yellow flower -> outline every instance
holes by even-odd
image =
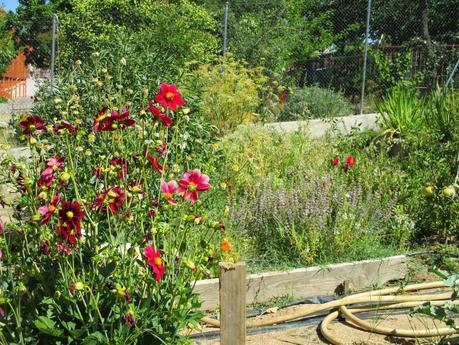
[[[221,188],[225,190],[227,188],[227,184],[225,182],[221,182],[220,187],[221,185]]]

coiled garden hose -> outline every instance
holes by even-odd
[[[409,285],[402,288],[390,288],[351,295],[347,297],[322,304],[316,305],[303,305],[300,309],[288,314],[282,315],[274,315],[269,318],[261,319],[248,320],[246,324],[247,328],[266,326],[294,320],[318,313],[322,311],[339,309],[330,313],[322,322],[320,328],[322,335],[333,344],[340,345],[344,343],[331,334],[328,329],[328,325],[340,315],[344,316],[355,325],[366,331],[388,335],[406,337],[426,337],[452,335],[459,332],[451,328],[441,328],[418,330],[400,329],[376,326],[362,320],[353,314],[381,310],[410,308],[418,306],[426,302],[430,302],[434,305],[443,305],[447,300],[451,301],[452,292],[448,292],[436,294],[420,295],[401,295],[401,293],[434,289],[448,288],[441,280],[436,282],[416,284]],[[209,317],[203,317],[202,322],[214,327],[220,327],[220,321]],[[368,308],[348,309],[347,307],[356,304],[372,304],[373,306]],[[459,304],[458,300],[451,303]],[[459,284],[458,279],[455,284]]]

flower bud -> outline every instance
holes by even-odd
[[[444,196],[451,198],[454,198],[456,195],[456,191],[454,186],[452,185],[445,188],[444,188],[442,192]]]
[[[62,183],[67,183],[70,179],[71,175],[67,172],[64,172],[60,175],[59,180]]]
[[[22,283],[19,283],[17,287],[17,291],[20,293],[26,293],[27,291],[27,289],[25,285],[21,282]]]
[[[127,63],[126,59],[124,57],[120,59],[120,64],[125,66]]]
[[[424,193],[426,196],[430,196],[434,194],[435,188],[435,187],[431,185],[424,188]]]

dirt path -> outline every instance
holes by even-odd
[[[350,324],[343,322],[335,322],[330,325],[330,332],[339,338],[344,344],[355,345],[378,345],[395,344],[410,345],[437,344],[441,338],[412,339],[391,337],[371,333],[359,330]],[[247,337],[246,344],[255,345],[288,345],[286,344],[309,345],[328,344],[328,342],[321,337],[318,330],[318,326],[308,326],[287,330],[251,335]],[[418,329],[442,327],[439,323],[434,323],[429,319],[421,317],[412,318],[407,315],[395,315],[378,313],[372,321],[373,325],[411,329]],[[219,340],[213,340],[195,339],[193,344],[198,345],[220,345]],[[451,344],[459,344],[459,336],[451,340]]]

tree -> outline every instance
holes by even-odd
[[[27,59],[27,63],[33,64],[41,68],[49,67],[51,59],[51,35],[52,23],[53,3],[45,0],[19,0],[19,5],[15,15],[11,14],[8,21],[9,27],[13,30],[15,42],[18,49],[23,47]]]
[[[14,41],[12,39],[12,35],[11,31],[6,24],[7,22],[7,14],[5,10],[0,6],[0,45],[1,49],[0,50],[0,74],[6,71],[11,61],[16,55],[16,50],[14,45]]]

